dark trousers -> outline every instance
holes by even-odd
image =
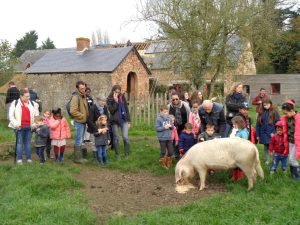
[[[39,146],[41,147],[36,147],[36,153],[39,157],[40,161],[40,163],[44,163],[45,162],[45,158],[44,154],[45,146]]]
[[[160,156],[161,158],[165,156],[166,154],[169,157],[173,155],[173,144],[172,140],[159,140],[161,150],[160,148]]]

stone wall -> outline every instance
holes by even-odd
[[[47,109],[51,109],[54,107],[61,107],[65,113],[65,104],[69,99],[72,92],[77,89],[75,86],[77,81],[80,80],[86,82],[92,91],[92,96],[95,98],[99,94],[103,94],[107,96],[112,87],[111,74],[109,73],[70,73],[66,74],[27,74],[27,80],[28,86],[35,90],[38,94],[39,98],[43,101],[43,110]]]

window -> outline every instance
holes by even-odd
[[[250,86],[248,85],[243,85],[243,89],[245,89],[243,91],[249,95],[250,93]]]
[[[280,83],[271,83],[271,94],[276,95],[276,94],[280,94]]]

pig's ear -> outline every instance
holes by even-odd
[[[176,179],[176,184],[180,184],[182,182],[184,171],[182,168],[180,168],[178,174],[177,181]]]

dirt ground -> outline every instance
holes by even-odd
[[[175,192],[174,176],[167,175],[161,176],[154,176],[147,172],[133,173],[125,173],[113,170],[103,169],[82,168],[80,174],[76,175],[77,179],[85,184],[85,187],[81,190],[91,198],[90,204],[97,214],[99,223],[106,221],[110,215],[111,216],[115,215],[120,216],[122,215],[131,216],[143,211],[149,211],[163,207],[181,205],[190,202],[218,193],[227,192],[223,184],[213,183],[208,184],[208,189],[200,192],[197,188],[191,190],[185,194],[179,194]]]

